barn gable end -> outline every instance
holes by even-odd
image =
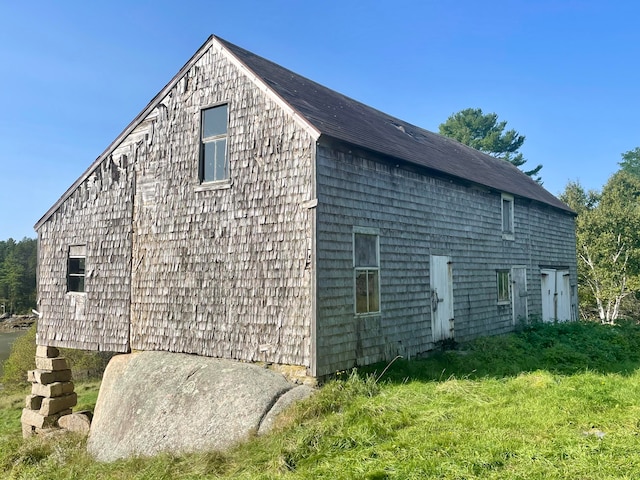
[[[313,211],[306,206],[313,194],[313,167],[314,131],[284,108],[281,100],[238,66],[237,60],[212,37],[128,131],[104,154],[37,225],[40,242],[40,343],[66,347],[122,351],[133,349],[178,351],[213,356],[311,366],[311,272]],[[230,175],[226,182],[201,183],[200,172],[200,126],[202,109],[223,104],[228,108],[227,152]],[[68,292],[67,273],[70,246],[86,245],[86,292]]]

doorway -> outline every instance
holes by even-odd
[[[512,294],[513,324],[520,323],[526,323],[528,320],[528,301],[527,278],[527,273],[526,266],[513,266],[511,270]]]
[[[542,318],[543,322],[563,321],[571,320],[571,314],[570,275],[568,270],[562,269],[554,269],[546,268],[541,270],[542,310]]]
[[[454,338],[453,276],[452,278],[452,262],[450,256],[444,256],[430,255],[430,288],[431,304],[432,334],[433,342],[442,341]]]

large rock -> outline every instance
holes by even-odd
[[[312,387],[305,385],[298,385],[280,396],[272,407],[262,420],[258,430],[258,435],[263,435],[271,432],[274,426],[277,417],[294,403],[298,401],[306,399],[314,393],[314,389]]]
[[[88,450],[99,461],[109,461],[134,456],[148,456],[164,451],[185,452],[226,448],[258,431],[263,420],[281,396],[294,387],[282,375],[256,365],[191,355],[162,352],[141,352],[113,357],[105,372],[99,394],[88,440]]]

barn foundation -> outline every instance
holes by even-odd
[[[58,348],[47,346],[37,346],[35,361],[36,369],[28,372],[28,380],[32,385],[31,394],[27,396],[21,418],[23,437],[26,438],[35,434],[45,433],[59,428],[58,422],[61,417],[72,413],[72,407],[77,404],[77,395],[74,391],[74,385],[72,381],[72,376],[67,359],[61,356]]]

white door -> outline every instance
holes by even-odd
[[[430,286],[431,302],[432,336],[434,342],[453,338],[454,334],[453,282],[452,273],[452,264],[450,256],[438,256],[432,255],[430,258]]]
[[[512,291],[513,323],[526,323],[528,319],[528,297],[526,271],[526,266],[514,266],[511,270]]]
[[[568,270],[560,270],[556,272],[556,317],[558,321],[564,321],[571,320],[570,275]]]
[[[569,270],[541,269],[542,319],[545,322],[562,321],[571,320],[571,310],[570,277]]]
[[[541,269],[541,282],[542,304],[542,322],[552,322],[555,318],[555,311],[556,271],[551,269]]]

